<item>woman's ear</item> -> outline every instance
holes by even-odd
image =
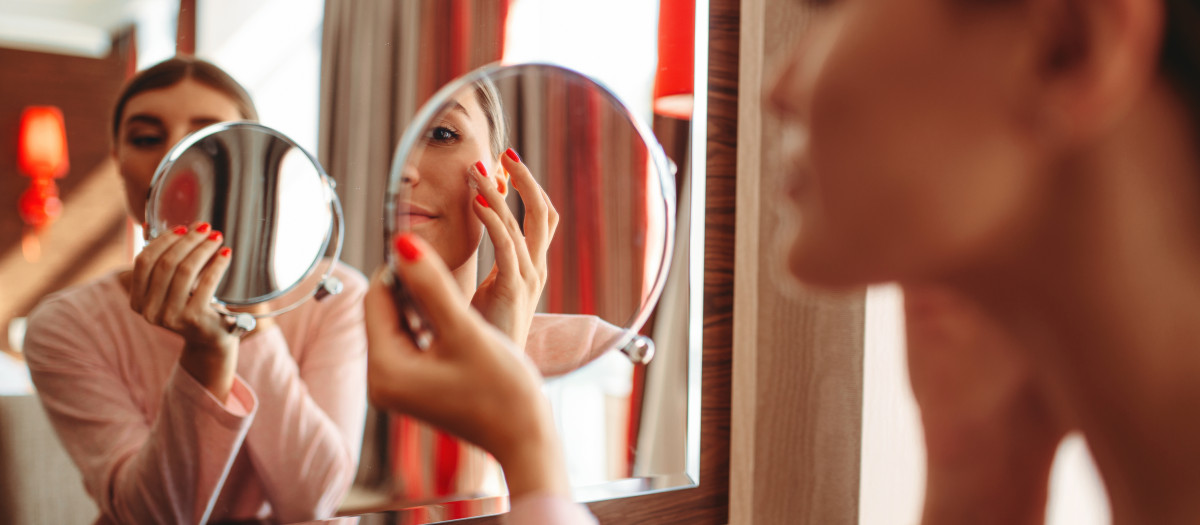
[[[1056,139],[1071,143],[1083,143],[1105,133],[1128,112],[1149,87],[1156,73],[1164,29],[1164,7],[1161,1],[1131,0],[1034,0],[1035,8],[1030,15],[1036,17],[1037,38],[1036,65],[1042,95],[1039,119]]]

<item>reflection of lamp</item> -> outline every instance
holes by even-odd
[[[50,224],[60,215],[62,206],[54,179],[65,176],[69,166],[66,135],[63,115],[59,108],[51,106],[31,106],[24,110],[20,127],[17,164],[20,171],[32,180],[29,188],[18,198],[18,211],[23,221],[36,233]],[[27,260],[35,261],[39,258],[40,250],[35,236],[27,234],[22,242]]]
[[[693,95],[695,0],[660,0],[658,39],[658,53],[659,57],[653,92],[655,114],[686,120],[691,118],[694,99]]]

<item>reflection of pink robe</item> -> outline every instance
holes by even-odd
[[[362,275],[341,265],[335,273],[346,286],[342,293],[319,301],[311,300],[277,319],[277,326],[242,340],[235,379],[228,401],[222,404],[176,363],[184,343],[179,335],[150,324],[130,309],[128,295],[115,275],[47,297],[29,317],[25,351],[37,392],[62,442],[83,475],[84,486],[103,512],[99,522],[138,523],[201,523],[211,520],[263,518],[292,522],[333,516],[355,476],[366,406],[366,345],[361,311],[366,282]]]

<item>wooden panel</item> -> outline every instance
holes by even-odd
[[[865,293],[859,292],[834,296],[782,285],[781,252],[776,246],[779,185],[781,128],[764,105],[763,90],[771,80],[771,65],[780,61],[803,31],[807,8],[802,3],[777,0],[746,0],[742,1],[738,155],[737,224],[734,338],[733,419],[730,517],[732,523],[857,524],[861,429],[862,352]]]
[[[709,45],[707,176],[704,287],[700,478],[698,487],[655,494],[609,500],[588,504],[591,510],[604,524],[723,524],[728,522],[731,357],[734,296],[733,257],[737,183],[736,178],[738,138],[738,60],[740,0],[710,0]],[[500,524],[499,516],[462,521],[474,524]]]
[[[7,329],[10,318],[24,316],[42,296],[67,286],[90,280],[127,260],[124,191],[111,158],[111,110],[130,64],[133,43],[132,30],[115,39],[109,57],[91,58],[0,48],[0,71],[4,71],[0,88],[0,350],[8,347]],[[33,263],[22,256],[22,238],[25,227],[17,211],[17,198],[29,185],[30,179],[19,174],[15,163],[22,110],[31,105],[56,105],[63,111],[67,134],[70,171],[57,182],[64,205],[63,216],[41,235],[41,258]]]

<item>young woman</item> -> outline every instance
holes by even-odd
[[[212,295],[232,256],[220,233],[203,224],[182,225],[149,242],[130,268],[48,297],[30,314],[25,351],[37,391],[60,439],[83,475],[85,486],[101,510],[101,523],[194,523],[265,519],[292,522],[332,516],[354,478],[365,415],[365,351],[361,305],[367,282],[357,271],[340,265],[334,274],[345,284],[344,292],[319,301],[311,300],[275,319],[261,319],[256,330],[240,337],[232,334],[227,321],[211,307]],[[124,181],[130,216],[140,223],[154,170],[171,146],[191,132],[216,122],[257,119],[253,105],[243,88],[217,67],[199,60],[178,57],[145,70],[131,80],[116,103],[113,120],[113,153]]]
[[[812,3],[812,27],[788,57],[769,98],[799,142],[788,145],[788,192],[799,227],[780,254],[795,277],[813,285],[840,287],[898,280],[907,290],[911,378],[922,412],[929,458],[924,523],[1036,523],[1043,520],[1046,480],[1056,444],[1067,428],[1085,435],[1108,491],[1115,524],[1200,522],[1200,382],[1200,187],[1200,43],[1200,8],[1191,0],[832,0]],[[416,353],[402,334],[381,284],[366,295],[372,399],[432,420],[491,450],[505,468],[517,511],[549,516],[555,508],[576,513],[561,522],[587,519],[562,500],[567,488],[535,374],[506,348],[509,343],[456,300],[447,299],[450,278],[429,247],[417,239],[401,236],[399,278],[411,287],[433,319],[438,338],[431,353]],[[486,408],[507,406],[501,418]]]

